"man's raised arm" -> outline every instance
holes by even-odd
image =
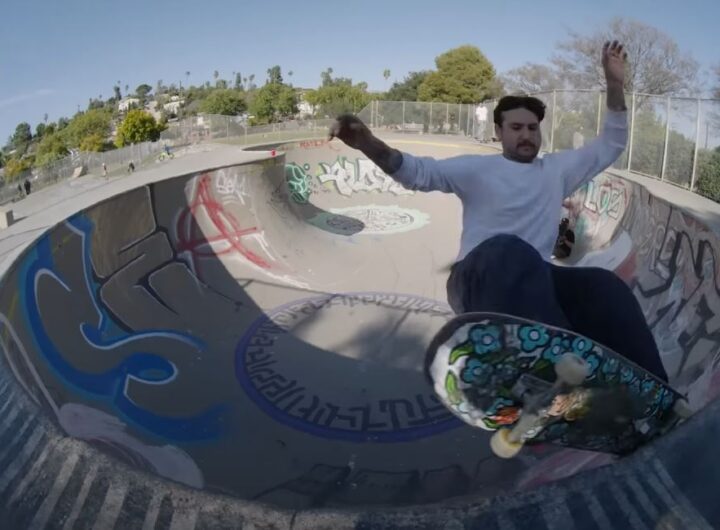
[[[398,150],[390,147],[372,134],[368,127],[359,119],[352,115],[346,114],[339,117],[331,126],[329,132],[329,141],[336,137],[349,146],[362,152],[388,175],[392,175],[401,167],[403,160],[403,154]]]
[[[422,191],[441,191],[447,193],[454,193],[458,192],[452,178],[467,171],[467,165],[460,156],[451,159],[439,160],[429,157],[416,157],[392,148],[375,136],[363,122],[353,115],[341,115],[331,126],[329,132],[329,139],[338,138],[350,147],[360,150],[381,169],[404,187],[408,189]]]
[[[607,88],[607,112],[603,129],[598,137],[580,149],[559,152],[548,156],[549,160],[556,164],[565,181],[565,195],[567,196],[613,164],[619,157],[626,147],[628,135],[626,106],[624,92],[625,66],[627,55],[620,43],[614,41],[605,43],[602,49],[602,65],[605,73]]]

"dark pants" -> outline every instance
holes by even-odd
[[[488,311],[509,314],[568,329],[586,336],[616,351],[667,382],[667,377],[656,345],[638,302],[627,285],[612,272],[601,268],[559,267],[546,262],[532,246],[514,235],[499,235],[486,240],[470,252],[464,259],[453,266],[447,285],[449,303],[456,313]]]

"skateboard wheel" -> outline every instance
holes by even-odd
[[[590,367],[588,363],[578,355],[570,353],[565,353],[555,365],[555,371],[558,378],[563,382],[571,386],[580,386],[590,373]]]
[[[509,459],[515,457],[523,447],[523,442],[514,442],[509,439],[509,435],[512,429],[504,428],[495,432],[491,438],[490,442],[490,446],[494,454],[500,458]]]
[[[693,412],[687,400],[680,397],[675,403],[673,407],[673,412],[679,417],[683,419],[689,418],[693,413]]]

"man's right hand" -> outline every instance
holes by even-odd
[[[338,117],[330,127],[328,141],[336,137],[352,148],[363,150],[368,147],[373,137],[372,133],[368,127],[359,119],[353,115],[349,114],[345,114]]]

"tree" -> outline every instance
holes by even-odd
[[[156,122],[153,116],[147,112],[139,109],[134,109],[129,112],[117,130],[117,134],[115,142],[118,147],[122,147],[126,145],[148,141],[154,141],[158,140],[164,127]]]
[[[345,112],[357,112],[366,106],[372,98],[367,92],[367,84],[363,82],[353,85],[352,80],[348,78],[332,78],[333,69],[329,68],[321,74],[322,86],[315,90],[308,91],[305,95],[306,101],[318,109],[321,116],[334,117]]]
[[[58,159],[62,158],[68,154],[68,150],[60,134],[46,134],[38,146],[35,164],[39,167],[43,167]]]
[[[697,168],[697,192],[717,202],[720,202],[720,147],[713,151],[703,150],[699,153]]]
[[[119,102],[122,98],[120,87],[119,85],[116,85],[113,87],[115,100]]]
[[[147,84],[142,84],[137,87],[135,92],[136,96],[140,99],[142,105],[144,105],[148,95],[152,90],[151,86]]]
[[[211,114],[234,115],[238,115],[245,111],[247,107],[244,99],[242,95],[236,91],[228,89],[219,89],[214,91],[202,101],[199,108],[201,112]]]
[[[216,83],[219,77],[219,71],[217,70],[216,69],[213,73],[213,77],[215,81]]]
[[[410,72],[403,81],[394,83],[390,89],[385,95],[385,99],[391,101],[417,101],[418,97],[418,89],[430,72],[428,71],[420,71],[418,72]]]
[[[81,151],[95,152],[99,152],[105,150],[106,144],[105,138],[101,135],[97,133],[94,133],[83,138],[78,146]]]
[[[239,72],[235,74],[235,78],[234,89],[237,90],[243,90],[244,86],[243,88],[242,76],[240,72]]]
[[[28,170],[32,167],[32,163],[30,159],[26,158],[16,158],[14,157],[7,160],[4,167],[4,175],[6,182],[11,182]]]
[[[297,104],[295,91],[290,86],[279,83],[269,83],[259,89],[250,106],[250,111],[255,117],[255,123],[272,123],[281,119],[281,118],[291,116],[297,112]]]
[[[109,137],[112,115],[107,109],[93,109],[75,116],[66,127],[62,131],[63,139],[69,148],[74,148],[79,147],[82,141],[88,136],[97,135],[101,136],[103,139]]]
[[[719,64],[713,68],[713,70],[715,77],[715,85],[713,89],[713,97],[716,99],[720,99],[720,64]]]
[[[18,151],[18,155],[21,156],[25,153],[32,139],[31,126],[26,122],[22,122],[17,125],[14,133],[11,139],[11,146]]]
[[[606,27],[590,35],[582,35],[571,30],[568,40],[557,45],[558,53],[553,59],[558,75],[567,80],[571,87],[588,89],[605,87],[605,80],[600,58],[600,52],[604,41],[616,39],[623,43],[629,58],[625,83],[626,91],[660,95],[667,94],[683,94],[695,89],[699,65],[690,55],[681,52],[674,40],[664,33],[653,27],[637,21],[614,18]]]
[[[252,90],[256,88],[256,87],[254,84],[255,75],[253,74],[252,73],[249,77],[249,85],[248,90]]]
[[[45,133],[46,129],[46,124],[41,122],[36,127],[36,133],[35,135],[36,139],[42,138]]]
[[[387,84],[387,81],[391,75],[391,71],[388,69],[384,69],[383,72],[383,76]]]
[[[528,94],[551,91],[555,89],[559,89],[564,88],[564,84],[556,69],[546,65],[530,63],[527,63],[522,66],[509,71],[502,76],[502,81],[505,89],[509,94],[520,93],[524,93]]]
[[[437,71],[431,72],[425,79],[418,89],[418,96],[421,101],[439,101],[451,103],[476,103],[494,96],[497,91],[497,86],[494,67],[477,47],[466,45],[448,51],[436,58]]]
[[[272,84],[282,84],[283,80],[281,72],[281,68],[279,65],[275,65],[267,70],[268,78],[267,83]]]

